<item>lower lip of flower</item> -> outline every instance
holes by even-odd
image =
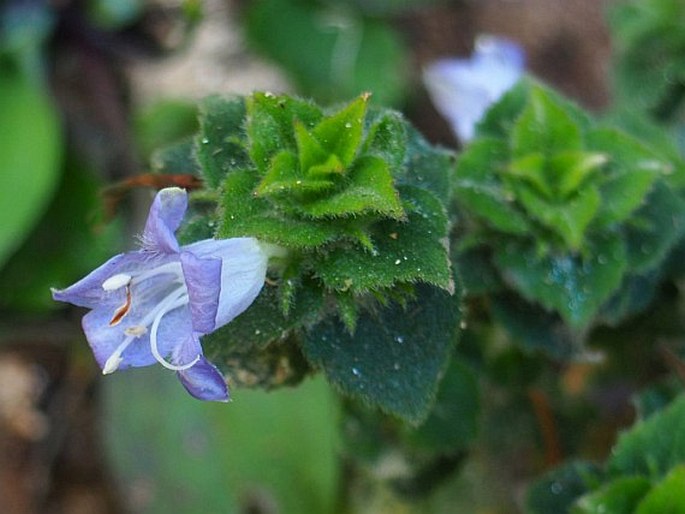
[[[189,298],[180,261],[174,261],[139,273],[133,272],[116,274],[103,281],[102,286],[105,291],[113,291],[126,287],[126,300],[124,304],[116,309],[109,324],[110,328],[114,329],[128,314],[135,299],[134,292],[134,286],[153,277],[161,275],[170,275],[168,284],[177,284],[174,288],[159,300],[145,315],[141,320],[139,324],[126,327],[123,331],[124,339],[106,361],[102,369],[103,374],[109,374],[117,370],[123,361],[122,354],[135,340],[150,331],[150,350],[155,359],[166,368],[175,371],[187,370],[198,362],[200,355],[196,356],[191,362],[180,365],[171,364],[160,354],[158,346],[158,330],[163,317],[173,310],[187,306],[189,302]]]

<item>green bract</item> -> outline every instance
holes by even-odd
[[[394,111],[369,108],[369,95],[362,95],[348,104],[329,111],[305,100],[259,92],[247,98],[208,98],[200,108],[200,129],[191,148],[187,141],[157,154],[161,171],[179,169],[173,163],[195,162],[205,182],[205,191],[197,193],[180,236],[184,243],[199,237],[255,237],[273,253],[271,279],[255,303],[239,318],[204,339],[205,351],[238,382],[269,387],[297,381],[312,367],[323,370],[339,389],[416,423],[425,417],[450,356],[461,316],[448,253],[449,223],[446,206],[454,158],[451,153],[433,148]],[[391,320],[407,343],[399,345],[382,320]],[[440,319],[440,338],[434,335],[437,312]],[[364,380],[358,374],[361,360],[364,364]]]
[[[662,262],[682,232],[684,203],[667,184],[674,166],[637,140],[613,128],[604,126],[542,86],[531,81],[523,81],[491,109],[479,128],[478,136],[460,157],[454,184],[457,210],[465,214],[473,231],[468,243],[462,245],[461,260],[486,247],[502,288],[515,290],[525,299],[558,314],[573,328],[586,328],[604,308],[608,319],[612,321],[636,308],[632,303],[615,298],[634,279],[654,271]],[[606,303],[614,296],[611,307]]]

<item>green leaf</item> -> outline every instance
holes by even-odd
[[[454,152],[435,147],[428,143],[418,131],[407,124],[406,129],[408,136],[406,151],[406,166],[402,168],[398,167],[393,170],[398,184],[407,184],[429,190],[441,200],[444,205],[449,205],[452,196],[451,192],[456,168],[456,156]]]
[[[358,398],[389,413],[416,424],[424,420],[429,413],[439,382],[453,349],[460,320],[459,298],[440,289],[424,285],[418,285],[416,298],[404,308],[397,304],[371,312],[364,312],[360,315],[355,333],[351,335],[340,321],[329,319],[316,326],[306,335],[303,346],[304,354],[313,366],[322,369],[329,381],[345,394]]]
[[[287,316],[282,313],[279,288],[266,284],[257,298],[248,309],[230,323],[203,337],[202,342],[206,354],[213,357],[212,361],[219,365],[229,360],[231,355],[239,350],[246,351],[250,349],[260,350],[273,343],[287,339],[292,331],[317,321],[323,304],[322,293],[311,285],[307,284],[296,292]]]
[[[96,179],[97,173],[86,167],[72,152],[66,152],[58,188],[41,220],[16,253],[9,259],[0,272],[0,309],[33,312],[60,309],[64,306],[53,300],[50,294],[50,287],[63,288],[84,276],[112,256],[113,252],[119,249],[124,240],[122,228],[118,223],[103,224],[101,219],[102,205],[98,195],[103,185]]]
[[[526,234],[530,232],[530,226],[524,214],[517,210],[514,204],[512,195],[507,193],[499,179],[497,168],[505,162],[507,155],[507,149],[505,143],[495,139],[484,138],[475,140],[459,157],[454,182],[455,194],[459,202],[463,204],[466,209],[481,218],[490,225],[503,232],[514,234]]]
[[[556,194],[551,185],[552,182],[547,175],[546,169],[547,161],[545,157],[542,153],[537,152],[529,154],[511,161],[506,169],[502,174],[505,181],[510,184],[514,183],[518,180],[525,182],[534,188],[537,192],[550,201]]]
[[[638,503],[651,487],[650,481],[644,477],[620,477],[604,485],[599,489],[585,495],[579,499],[571,510],[571,514],[633,514]]]
[[[339,477],[337,462],[339,446],[339,408],[336,396],[323,379],[307,380],[298,387],[266,392],[233,388],[230,406],[197,401],[189,396],[173,375],[157,367],[147,367],[128,373],[115,374],[102,382],[100,396],[104,407],[101,416],[111,478],[131,495],[141,483],[155,483],[145,494],[143,510],[147,513],[195,512],[199,505],[203,513],[237,513],[250,508],[254,501],[266,501],[281,514],[333,514]]]
[[[218,238],[243,237],[255,237],[261,240],[291,248],[312,248],[344,235],[338,226],[328,223],[311,220],[304,221],[284,216],[273,209],[266,199],[256,197],[252,194],[257,185],[254,170],[243,170],[230,173],[224,183],[222,203],[223,214],[217,233]]]
[[[607,158],[604,154],[572,151],[573,152],[561,152],[553,156],[550,161],[550,170],[555,184],[555,188],[561,198],[567,198],[582,187],[590,178],[597,169],[606,163]]]
[[[458,270],[466,293],[470,296],[489,294],[495,293],[503,289],[502,281],[497,270],[492,262],[492,253],[483,245],[477,245],[472,247],[461,248],[457,250],[453,249],[452,258],[453,267]]]
[[[370,124],[361,149],[361,154],[374,154],[388,162],[394,175],[398,174],[403,164],[407,148],[407,139],[408,125],[400,113],[383,109],[370,110],[366,120]],[[432,147],[426,143],[427,151]]]
[[[461,450],[465,450],[477,435],[479,426],[480,406],[480,394],[478,376],[462,359],[453,356],[438,391],[435,403],[427,419],[419,428],[410,431],[407,435],[410,441],[417,447],[437,453],[448,454],[453,454]]]
[[[257,195],[269,195],[282,196],[287,200],[289,196],[298,195],[303,193],[324,191],[333,187],[335,183],[324,178],[309,178],[303,175],[298,165],[297,157],[292,151],[284,150],[276,155],[272,160],[269,168],[264,177],[256,189]]]
[[[608,461],[609,470],[613,475],[639,474],[654,478],[661,478],[673,467],[685,461],[685,395],[680,395],[671,405],[646,420],[638,422],[628,431],[621,434]]]
[[[2,175],[0,194],[0,268],[19,247],[45,212],[59,179],[61,159],[61,135],[58,117],[46,92],[20,72],[9,69],[0,63],[0,109],[3,119],[3,134],[0,138],[0,168]]]
[[[312,134],[327,152],[334,154],[339,158],[345,168],[351,166],[360,144],[369,95],[363,95],[358,98],[333,115],[327,116],[313,129]]]
[[[579,251],[583,245],[586,230],[599,210],[601,202],[600,193],[594,188],[586,188],[580,191],[573,197],[561,202],[552,202],[540,197],[531,188],[524,184],[520,184],[516,189],[516,197],[530,215],[562,238],[567,248],[573,251]]]
[[[313,135],[309,133],[302,123],[296,121],[294,126],[298,152],[300,171],[300,176],[307,176],[315,179],[344,174],[346,166],[336,154],[328,152]]]
[[[649,492],[639,504],[634,512],[636,514],[680,514],[685,513],[685,465],[680,465],[669,472],[669,474]]]
[[[402,186],[400,190],[407,217],[407,221],[384,220],[373,225],[370,230],[371,238],[376,252],[361,251],[344,246],[337,247],[315,259],[313,267],[327,288],[344,291],[350,290],[359,293],[389,287],[402,282],[427,282],[449,290],[453,287],[449,261],[444,241],[447,235],[448,222],[442,205],[430,192],[409,186]]]
[[[509,137],[518,118],[526,105],[526,103],[532,83],[530,79],[524,78],[509,90],[494,104],[490,107],[476,127],[476,136],[475,141],[482,138],[493,138],[507,140]]]
[[[625,221],[644,201],[659,173],[664,172],[668,166],[657,158],[655,154],[646,148],[638,141],[614,129],[604,129],[600,128],[588,133],[588,146],[610,157],[607,163],[608,168],[601,185],[602,205],[596,221],[604,227]]]
[[[196,159],[195,146],[195,137],[190,137],[171,145],[161,147],[152,152],[150,159],[150,165],[153,172],[165,174],[192,174],[201,175],[201,171],[198,163]]]
[[[581,461],[567,463],[551,471],[532,485],[529,489],[526,496],[526,504],[527,512],[531,514],[558,514],[568,512],[574,501],[588,490],[599,477],[600,473],[597,467],[593,464]]]
[[[197,159],[200,164],[203,176],[209,188],[216,189],[220,185],[227,173],[236,169],[240,169],[249,165],[249,158],[245,149],[244,132],[244,126],[246,111],[244,99],[240,98],[224,98],[217,96],[212,96],[205,99],[200,105],[199,119],[200,129],[195,141]]]
[[[658,181],[646,199],[643,206],[636,212],[627,227],[626,238],[628,253],[628,262],[632,272],[643,273],[653,269],[660,265],[674,246],[682,236],[685,229],[685,200],[662,181]]]
[[[541,256],[532,245],[526,245],[516,242],[510,243],[497,251],[495,261],[502,274],[522,296],[560,314],[572,327],[580,328],[590,323],[602,305],[620,285],[626,269],[626,249],[622,241],[616,237],[609,237],[598,241],[588,243],[587,257],[566,253]]]
[[[246,27],[248,40],[257,49],[284,69],[299,91],[320,101],[341,101],[355,96],[364,91],[371,92],[375,101],[382,105],[400,105],[408,90],[407,55],[401,36],[384,20],[360,15],[357,5],[352,9],[338,9],[336,5],[320,5],[315,10],[310,3],[294,0],[263,0],[249,6],[246,10]]]
[[[357,215],[368,213],[374,213],[397,219],[401,218],[405,215],[386,162],[375,156],[370,155],[359,158],[349,172],[349,181],[341,191],[307,201],[297,203],[296,208],[304,214],[315,218]]]
[[[164,100],[157,102],[135,114],[134,123],[134,128],[137,142],[141,149],[142,154],[147,157],[160,147],[167,147],[181,140],[187,141],[199,130],[198,119],[198,108],[196,104],[188,101],[172,100]]]
[[[541,351],[556,360],[570,359],[576,351],[572,335],[557,316],[549,313],[536,306],[531,304],[512,294],[501,293],[490,297],[492,313],[495,321],[503,326],[510,334],[514,342],[527,351]]]
[[[247,98],[247,132],[249,139],[249,153],[253,162],[261,172],[265,172],[269,166],[272,158],[282,150],[297,150],[294,127],[297,120],[306,127],[312,127],[321,120],[323,115],[321,111],[314,103],[286,96],[278,96],[268,93],[255,93]]]
[[[522,157],[529,154],[539,152],[549,157],[563,151],[577,151],[582,149],[582,141],[580,128],[561,103],[557,102],[546,90],[539,86],[533,85],[530,90],[527,104],[514,126],[511,135],[511,148],[513,157]]]

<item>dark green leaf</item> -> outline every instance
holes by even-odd
[[[453,454],[461,450],[465,450],[477,435],[479,422],[480,408],[480,393],[477,374],[461,359],[453,357],[442,381],[433,407],[426,421],[417,429],[413,430],[408,433],[409,440],[418,447],[438,453]]]
[[[201,103],[199,116],[200,130],[196,138],[196,151],[197,159],[200,164],[203,176],[209,188],[215,189],[219,186],[228,172],[233,170],[242,168],[249,165],[249,159],[244,144],[244,124],[246,112],[244,99],[240,98],[225,99],[217,96],[213,96],[206,99]]]
[[[625,246],[620,239],[613,237],[591,243],[586,257],[566,253],[543,256],[539,255],[534,246],[511,242],[497,252],[495,262],[505,277],[520,294],[529,300],[537,302],[546,308],[557,312],[573,327],[580,328],[590,323],[602,305],[620,285],[626,268]]]
[[[151,153],[150,164],[152,172],[166,174],[192,174],[201,175],[201,171],[197,162],[195,152],[195,139],[191,136],[182,141],[176,143],[169,146],[164,146]]]
[[[220,363],[227,360],[226,356],[240,350],[246,352],[251,348],[260,350],[272,343],[285,340],[292,330],[301,328],[316,321],[323,304],[323,299],[320,291],[308,284],[307,287],[301,287],[295,295],[287,316],[283,314],[280,304],[279,292],[277,287],[265,285],[257,298],[249,308],[230,323],[203,337],[203,346],[206,352],[211,353]]]
[[[627,228],[626,237],[628,253],[628,261],[631,271],[643,273],[655,268],[665,259],[668,253],[682,236],[685,229],[685,200],[666,185],[665,181],[658,181],[640,209],[636,212]]]
[[[600,473],[597,467],[591,463],[581,462],[570,462],[548,473],[544,477],[533,484],[527,492],[526,501],[527,512],[531,514],[559,514],[568,512],[575,500],[591,488],[594,482],[598,480]]]
[[[430,190],[434,194],[446,205],[450,203],[452,185],[454,178],[456,166],[456,156],[453,152],[430,145],[417,130],[410,126],[406,126],[408,137],[406,156],[406,166],[399,175],[395,169],[397,182]]]
[[[390,165],[393,175],[397,175],[404,161],[406,151],[408,124],[403,119],[401,114],[393,111],[376,109],[369,112],[366,119],[370,124],[361,150],[361,154],[371,154],[379,156]],[[431,149],[430,145],[426,144],[426,150]]]
[[[491,297],[491,306],[494,318],[499,323],[508,331],[514,342],[520,345],[525,350],[541,351],[553,358],[559,360],[568,359],[576,353],[572,335],[558,317],[524,301],[520,298],[511,294],[501,294]]]
[[[323,370],[329,380],[345,394],[360,398],[370,404],[413,423],[419,423],[428,415],[441,377],[452,352],[460,320],[459,295],[451,295],[444,290],[419,284],[416,298],[404,307],[394,304],[380,310],[361,313],[354,336],[342,324],[333,318],[314,327],[305,338],[303,351],[312,365]]]
[[[376,223],[370,228],[371,238],[375,248],[375,252],[352,250],[347,245],[336,248],[316,259],[313,268],[328,288],[345,291],[350,290],[360,293],[392,286],[401,282],[427,282],[449,290],[453,286],[447,252],[444,240],[447,234],[447,219],[441,204],[430,192],[409,186],[402,186],[400,190],[407,217],[407,222],[387,220]]]

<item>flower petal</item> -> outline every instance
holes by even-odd
[[[230,398],[228,388],[225,379],[218,369],[203,356],[201,356],[197,363],[189,369],[177,372],[178,378],[189,393],[196,398],[202,400],[228,402]],[[193,335],[191,340],[188,341],[181,347],[176,359],[178,364],[182,364],[186,362],[191,362],[196,356],[202,352],[201,347],[196,335]]]
[[[180,225],[187,208],[188,201],[186,191],[180,188],[166,188],[159,191],[155,197],[150,210],[142,238],[145,249],[163,253],[176,253],[180,249],[174,234]]]
[[[473,138],[475,127],[491,104],[497,101],[503,93],[513,86],[523,73],[525,56],[522,47],[506,39],[492,36],[480,36],[473,55],[470,59],[442,59],[434,62],[425,69],[423,79],[433,102],[438,110],[452,125],[453,130],[462,142],[466,142]]]
[[[268,257],[255,238],[233,238],[222,240],[207,240],[182,247],[184,251],[189,252],[200,258],[219,258],[221,262],[221,286],[215,324],[214,328],[218,328],[229,322],[249,307],[259,293],[265,281]]]
[[[204,334],[211,332],[216,328],[216,316],[219,303],[221,284],[222,261],[217,258],[201,258],[188,251],[182,251],[180,255],[181,263],[190,301],[190,308],[192,319],[192,324],[195,331]]]
[[[117,274],[140,269],[150,265],[148,257],[141,252],[130,252],[125,254],[120,254],[115,256],[74,284],[63,290],[52,289],[53,298],[58,301],[68,302],[81,307],[95,308],[109,302],[114,304],[119,300],[108,292],[104,291],[102,285],[105,280]]]

